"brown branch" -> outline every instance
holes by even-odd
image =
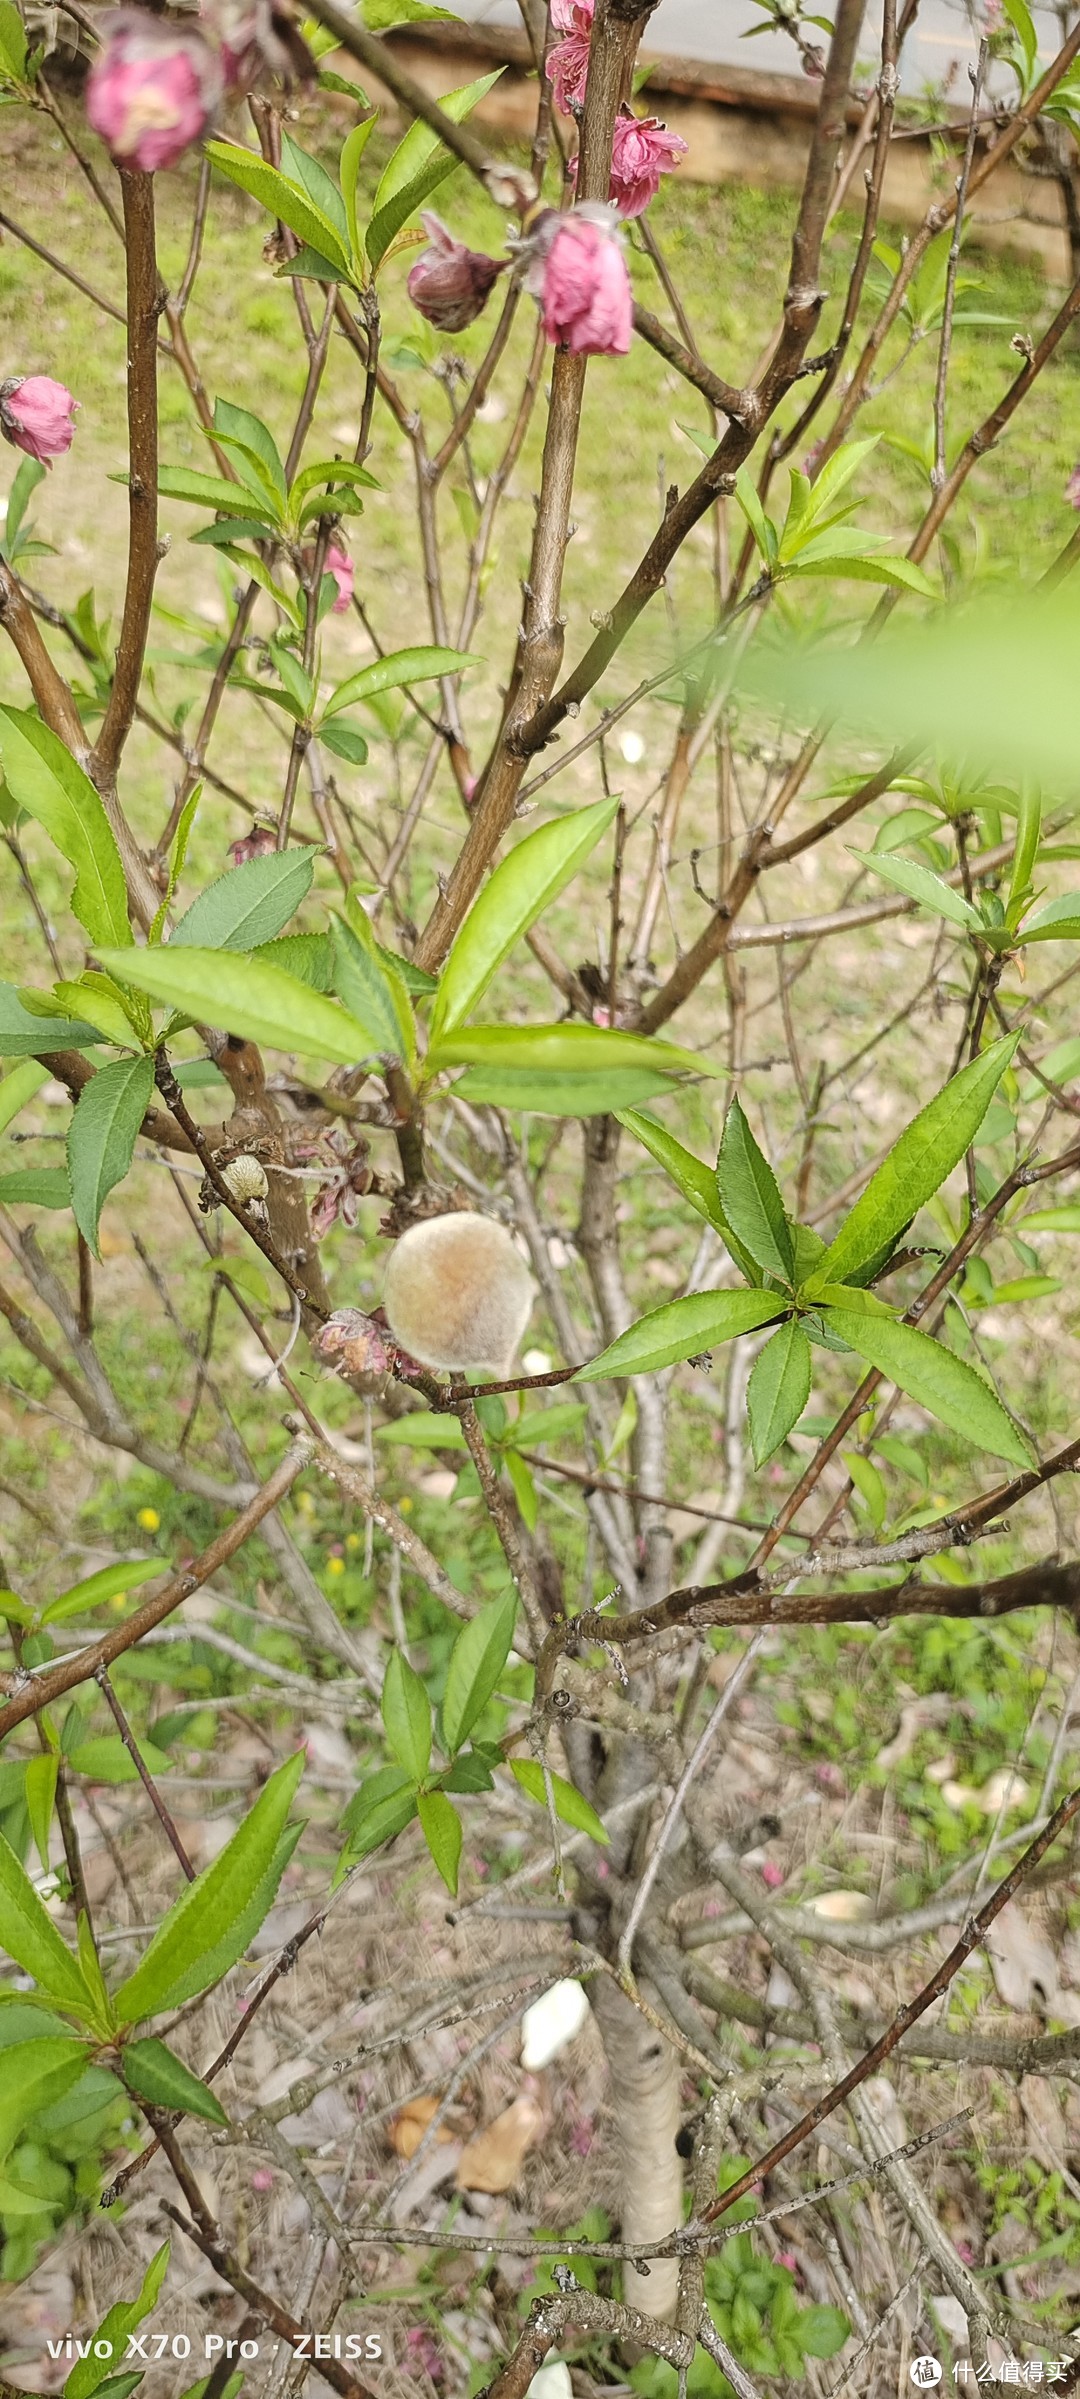
[[[103,1662],[96,1671],[95,1679],[105,1699],[124,1747],[131,1759],[187,1880],[195,1881],[195,1871],[185,1851],[175,1824],[158,1791],[140,1750],[125,1713],[112,1686],[106,1667]]]
[[[44,721],[83,766],[89,760],[89,744],[73,695],[47,650],[30,605],[14,571],[0,557],[0,626],[8,635],[26,671],[35,701]]]
[[[712,406],[738,423],[754,411],[753,394],[745,389],[728,384],[712,370],[697,352],[675,337],[651,311],[638,302],[634,304],[634,327],[636,332],[677,372],[706,398]]]
[[[85,1680],[94,1678],[173,1612],[190,1594],[207,1582],[237,1552],[262,1522],[280,1503],[312,1456],[310,1440],[297,1438],[264,1485],[204,1551],[126,1620],[91,1644],[38,1674],[28,1675],[23,1686],[0,1712],[0,1740],[25,1720]]]
[[[969,1919],[956,1943],[915,1998],[900,2008],[883,2034],[853,2067],[775,2146],[721,2193],[706,2214],[705,2221],[714,2221],[804,2142],[849,2095],[879,2069],[907,2031],[943,1993],[1032,1869],[1038,1864],[1080,1810],[1080,1787],[1066,1798],[975,1917]]]
[[[312,2337],[311,2328],[289,2314],[274,2297],[259,2286],[236,2257],[232,2255],[206,2226],[187,2219],[168,2201],[162,2201],[164,2210],[203,2254],[219,2276],[302,2358]],[[376,2399],[376,2395],[349,2373],[337,2359],[320,2358],[318,2372],[341,2399]],[[165,2147],[164,2129],[158,2132]]]
[[[113,686],[95,750],[95,779],[109,788],[114,784],[118,765],[135,714],[158,561],[157,528],[158,441],[157,436],[157,327],[164,296],[156,261],[153,179],[150,174],[120,169],[126,236],[128,351],[127,393],[129,444],[129,539],[127,584]]]

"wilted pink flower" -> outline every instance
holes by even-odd
[[[219,51],[227,89],[248,93],[257,87],[268,72],[287,82],[312,80],[316,72],[315,63],[295,24],[269,0],[201,0],[199,14],[210,38]]]
[[[484,307],[492,287],[506,263],[474,251],[454,237],[434,212],[423,212],[421,219],[429,244],[414,265],[407,279],[408,294],[420,313],[441,331],[458,331],[472,323]]]
[[[590,42],[595,0],[552,0],[551,19],[553,27],[567,36],[548,53],[546,71],[557,107],[566,115],[583,105],[589,65]]]
[[[260,857],[274,853],[276,849],[276,836],[272,829],[253,824],[249,834],[234,841],[229,846],[229,855],[234,867],[238,867]]]
[[[610,196],[621,218],[630,219],[641,215],[658,191],[661,176],[673,171],[687,148],[686,141],[671,132],[655,117],[637,118],[628,110],[618,116],[614,128]]]
[[[823,80],[826,66],[826,55],[822,46],[807,41],[799,45],[803,75],[812,80]]]
[[[625,259],[615,231],[617,219],[607,204],[583,203],[565,215],[546,212],[533,236],[533,261],[527,277],[528,288],[540,302],[545,332],[549,340],[568,347],[572,354],[624,354],[629,350],[633,323],[631,290]]]
[[[79,405],[65,385],[47,376],[13,377],[0,384],[0,430],[7,440],[36,460],[47,465],[70,448],[75,432],[73,410]]]
[[[1068,503],[1074,508],[1080,510],[1080,463],[1078,463],[1066,483],[1064,495]]]
[[[221,59],[199,31],[152,17],[141,10],[127,9],[102,20],[103,46],[88,81],[86,106],[89,122],[105,141],[119,164],[151,172],[170,166],[201,136],[217,110],[225,84]]]

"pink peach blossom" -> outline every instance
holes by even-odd
[[[48,376],[13,377],[0,384],[0,431],[9,442],[36,460],[47,465],[70,448],[75,432],[73,412],[78,404],[66,386]]]
[[[554,28],[567,36],[548,53],[546,68],[556,106],[565,114],[571,114],[583,104],[589,66],[590,42],[595,0],[552,0],[551,21]]]
[[[616,232],[616,212],[604,204],[584,203],[566,214],[546,212],[533,236],[533,259],[526,279],[529,290],[539,299],[546,336],[576,354],[624,355],[630,348],[633,321],[632,300],[627,267]]]
[[[223,67],[217,53],[195,27],[182,28],[136,9],[120,10],[101,21],[103,46],[87,83],[87,118],[119,164],[151,172],[170,166],[201,136],[217,111],[224,87]]]
[[[618,116],[614,129],[610,197],[622,219],[639,217],[657,194],[661,176],[674,171],[688,147],[682,137],[672,133],[655,117],[638,118],[626,111]]]
[[[353,563],[347,552],[338,543],[331,543],[328,549],[324,571],[333,577],[337,586],[337,596],[332,605],[332,613],[339,614],[347,611],[352,598],[354,582],[354,570]]]
[[[323,567],[323,574],[332,576],[337,586],[337,595],[332,604],[332,613],[339,614],[347,611],[352,597],[354,582],[354,569],[352,560],[339,542],[330,541]],[[304,570],[310,575],[315,563],[316,552],[314,545],[308,545],[301,553]]]
[[[421,221],[428,236],[428,245],[414,265],[407,279],[408,294],[417,310],[441,331],[458,331],[471,324],[484,308],[492,287],[506,263],[474,251],[454,237],[434,212],[423,212]]]

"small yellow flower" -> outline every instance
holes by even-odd
[[[296,1495],[295,1504],[297,1512],[307,1519],[313,1518],[316,1513],[316,1503],[311,1493],[307,1491],[301,1491]]]
[[[354,1532],[347,1535],[345,1541],[345,1546],[347,1550],[354,1553],[360,1549],[361,1545],[361,1537]]]
[[[333,1555],[327,1561],[327,1572],[333,1576],[341,1576],[345,1571],[345,1564],[343,1559]]]
[[[400,1510],[402,1514],[407,1514],[412,1511],[413,1503],[411,1496],[405,1494],[400,1501]]]
[[[140,1528],[149,1533],[154,1533],[159,1530],[161,1522],[160,1514],[153,1508],[148,1506],[138,1511],[136,1521]]]

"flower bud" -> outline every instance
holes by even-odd
[[[495,1220],[464,1210],[425,1220],[413,1226],[397,1240],[388,1262],[384,1286],[384,1309],[394,1339],[424,1365],[450,1371],[479,1371],[500,1378],[508,1374],[533,1306],[533,1281],[508,1232]]]
[[[572,354],[624,354],[629,350],[633,323],[633,306],[627,267],[617,233],[615,211],[607,204],[583,203],[566,214],[546,210],[531,238],[532,260],[526,280],[528,289],[539,301],[547,339],[568,348]]]
[[[79,404],[64,385],[47,376],[13,377],[0,384],[0,431],[9,442],[36,460],[47,465],[70,448],[75,432],[73,411]]]
[[[116,163],[150,172],[170,166],[199,138],[216,113],[224,88],[224,72],[218,55],[199,30],[158,19],[139,9],[122,9],[101,21],[103,46],[87,83],[87,120],[106,142]]]
[[[471,324],[482,311],[492,287],[506,263],[472,250],[456,239],[433,212],[424,212],[421,219],[429,242],[407,278],[408,294],[420,313],[441,331],[456,332]]]

